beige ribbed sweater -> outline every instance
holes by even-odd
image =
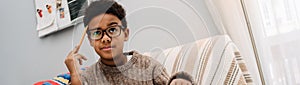
[[[132,58],[126,63],[123,65],[116,67],[106,66],[108,65],[103,64],[99,59],[97,63],[96,63],[91,66],[87,69],[81,74],[81,82],[85,85],[166,85],[169,79],[169,77],[167,73],[165,68],[158,62],[150,57],[141,55],[136,52],[132,51],[133,52],[129,52],[129,54],[132,54]]]

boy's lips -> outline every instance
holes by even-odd
[[[100,48],[100,50],[107,51],[111,50],[116,47],[114,46],[107,46]]]

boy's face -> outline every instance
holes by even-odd
[[[128,40],[129,29],[122,29],[118,32],[116,31],[117,34],[120,34],[118,35],[113,35],[108,33],[113,32],[115,32],[116,29],[114,28],[117,28],[122,25],[121,21],[115,16],[111,14],[100,14],[92,19],[88,25],[88,31],[93,33],[90,33],[88,34],[90,43],[91,45],[97,53],[101,58],[101,59],[110,60],[114,60],[112,59],[123,54],[123,48],[124,42]],[[91,34],[97,36],[95,35],[103,36],[98,39],[93,39],[91,38]],[[102,30],[106,30],[105,32]],[[97,31],[99,32],[94,32]],[[97,29],[98,27],[98,31]]]

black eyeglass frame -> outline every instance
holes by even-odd
[[[89,30],[86,31],[87,34],[89,39],[96,40],[102,39],[104,35],[104,33],[110,38],[114,38],[120,36],[121,32],[121,31],[116,35],[115,36],[111,36],[108,32],[110,28],[117,27],[121,28],[119,29],[121,30],[125,31],[123,30],[126,29],[124,26],[120,25],[115,25],[117,26],[113,25],[108,27],[104,30],[100,29],[102,28],[97,28]],[[101,30],[102,33],[100,38],[99,39],[97,38],[91,38],[92,34],[91,36],[91,31],[93,31],[94,30]]]

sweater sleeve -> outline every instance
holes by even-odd
[[[167,73],[165,68],[163,66],[159,65],[160,66],[156,66],[154,69],[153,74],[153,79],[154,77],[153,82],[153,84],[156,85],[166,85],[169,79],[169,77],[168,73]]]

